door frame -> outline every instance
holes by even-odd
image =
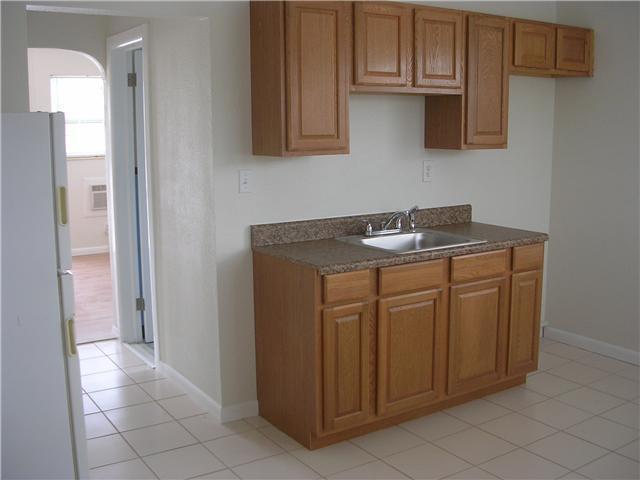
[[[128,343],[142,342],[137,324],[136,296],[137,272],[134,262],[136,251],[134,224],[135,220],[134,204],[135,182],[132,178],[134,166],[131,154],[134,150],[132,121],[127,106],[130,99],[129,89],[124,82],[114,82],[113,78],[127,78],[127,53],[141,48],[143,53],[142,80],[144,128],[144,181],[146,193],[141,200],[146,202],[148,242],[144,247],[149,258],[150,284],[149,292],[145,292],[145,301],[151,307],[152,315],[154,346],[154,365],[159,365],[160,347],[158,339],[154,226],[152,177],[153,167],[150,157],[149,94],[148,25],[144,24],[107,38],[107,119],[106,123],[107,137],[107,175],[109,186],[109,213],[114,232],[110,239],[111,250],[114,254],[111,261],[115,284],[116,317],[121,341]],[[119,164],[115,159],[126,159]]]

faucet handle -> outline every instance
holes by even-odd
[[[361,220],[365,225],[365,235],[367,236],[371,236],[373,232],[373,228],[372,225],[369,220],[365,219],[361,219]]]

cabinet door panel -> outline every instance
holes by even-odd
[[[330,308],[323,310],[323,338],[322,343],[323,375],[324,430],[336,430],[356,425],[366,420],[369,410],[369,303],[358,303],[349,305]]]
[[[541,290],[541,270],[517,273],[512,276],[510,323],[508,365],[508,374],[511,375],[528,373],[537,369],[540,328]]]
[[[557,27],[557,69],[582,72],[588,72],[591,67],[592,43],[592,35],[591,31],[585,29],[565,27]]]
[[[551,25],[514,21],[513,28],[514,41],[513,62],[514,66],[519,67],[542,69],[554,69],[555,65],[555,28]]]
[[[355,70],[355,83],[361,85],[407,86],[410,81],[407,71],[411,45],[411,19],[412,11],[408,6],[388,4],[380,4],[365,2],[356,2],[355,7],[355,34],[354,38]]]
[[[442,289],[387,298],[379,301],[378,342],[378,414],[382,415],[424,405],[439,398],[443,391],[442,387],[446,365],[445,351],[446,335],[446,312],[444,308]]]
[[[418,8],[415,12],[415,87],[441,87],[462,88],[463,60],[463,17],[462,12],[451,12],[440,10],[424,8]]]
[[[508,20],[504,18],[477,16],[469,16],[468,21],[468,65],[466,135],[468,145],[507,145],[508,82]]]
[[[476,389],[498,380],[505,372],[505,360],[507,327],[508,285],[506,277],[482,282],[451,287],[448,394],[455,394]]]
[[[286,21],[286,69],[288,96],[289,100],[287,113],[288,133],[287,139],[289,151],[319,151],[334,150],[338,153],[348,151],[348,71],[349,55],[348,50],[350,43],[348,38],[350,15],[347,3],[336,2],[286,2]]]

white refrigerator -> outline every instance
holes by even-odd
[[[79,365],[73,330],[74,301],[67,202],[66,196],[67,184],[64,126],[64,116],[60,113],[1,114],[1,270],[2,318],[1,322],[2,414],[2,478],[54,479],[87,478],[88,472]]]

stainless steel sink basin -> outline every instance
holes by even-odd
[[[365,247],[376,249],[398,254],[407,254],[419,252],[428,251],[486,243],[486,240],[481,240],[459,235],[452,234],[423,228],[417,228],[415,232],[406,232],[386,235],[372,236],[355,235],[336,238],[336,240]]]

